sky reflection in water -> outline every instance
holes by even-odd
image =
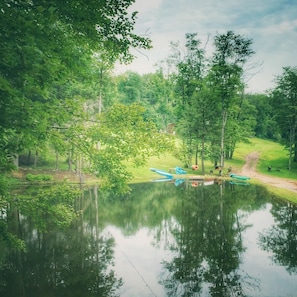
[[[188,296],[215,297],[245,296],[254,297],[295,297],[297,290],[297,207],[286,202],[273,199],[264,188],[257,186],[235,185],[217,180],[206,183],[187,181],[177,183],[173,180],[168,182],[156,182],[133,185],[131,195],[120,197],[112,193],[100,193],[97,187],[86,187],[77,202],[78,210],[83,209],[83,215],[78,217],[69,228],[62,229],[53,227],[53,216],[39,216],[33,212],[32,217],[18,214],[18,209],[13,209],[6,221],[10,230],[15,230],[15,234],[25,242],[28,251],[16,253],[13,249],[2,255],[0,266],[0,296],[13,297],[17,296],[114,297],[172,297]],[[51,232],[37,232],[34,220],[50,227]],[[27,195],[34,194],[37,188],[33,188]],[[48,192],[54,193],[51,187]]]
[[[118,277],[122,277],[124,284],[119,292],[121,297],[132,297],[141,296],[145,297],[154,296],[167,296],[162,282],[169,274],[162,262],[170,262],[177,255],[177,251],[171,251],[165,247],[166,243],[162,242],[156,243],[154,228],[140,227],[135,234],[125,236],[122,229],[112,225],[108,225],[102,233],[108,233],[114,237],[115,241],[115,271]],[[260,209],[250,211],[242,210],[238,210],[238,215],[240,218],[240,224],[248,227],[241,232],[242,244],[245,251],[240,255],[241,263],[238,268],[238,274],[242,277],[244,285],[244,295],[238,296],[268,296],[272,297],[293,296],[297,290],[297,278],[296,274],[289,274],[284,267],[273,262],[272,252],[265,251],[260,247],[259,240],[259,236],[264,233],[276,223],[271,212],[273,205],[268,202],[262,205]],[[204,282],[199,294],[190,296],[211,296],[209,289],[211,284]],[[182,296],[184,289],[182,286],[176,287],[176,296]],[[169,233],[169,230],[162,229],[162,233]],[[169,221],[173,221],[176,219],[172,216]],[[164,228],[168,228],[168,224],[163,224]],[[173,235],[169,240],[174,240]],[[204,261],[201,265],[207,265]],[[275,201],[272,203],[279,203]]]

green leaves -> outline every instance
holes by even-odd
[[[191,164],[193,155],[196,155],[196,164],[198,153],[201,153],[202,165],[203,169],[203,157],[206,156],[209,146],[212,151],[207,155],[212,156],[220,155],[220,162],[223,167],[224,163],[224,157],[233,155],[229,148],[234,148],[236,141],[242,140],[238,136],[242,127],[240,123],[243,103],[242,103],[244,88],[243,74],[244,72],[243,66],[254,53],[251,47],[253,41],[231,31],[229,31],[224,34],[219,34],[214,37],[214,51],[210,59],[206,59],[205,48],[201,48],[201,43],[196,34],[186,34],[186,40],[184,54],[179,50],[179,44],[173,44],[173,48],[174,52],[171,58],[175,65],[177,71],[173,76],[175,79],[175,90],[177,102],[175,109],[177,118],[177,130],[183,138],[188,154],[188,158],[187,165]],[[225,139],[229,140],[228,148],[226,148]]]
[[[5,129],[10,128],[18,135],[18,140],[8,147],[11,153],[16,153],[25,148],[32,146],[42,146],[48,140],[51,126],[55,126],[69,124],[69,114],[73,116],[74,105],[69,109],[61,103],[65,101],[69,94],[66,90],[79,82],[84,90],[96,81],[97,77],[89,74],[93,71],[92,64],[92,57],[95,52],[99,52],[102,59],[109,65],[113,65],[116,60],[131,60],[132,56],[130,52],[130,47],[145,48],[150,48],[150,40],[133,33],[137,13],[128,14],[127,9],[135,1],[131,0],[101,1],[91,0],[86,3],[80,0],[63,2],[58,0],[42,1],[12,1],[5,0],[0,3],[0,39],[1,49],[0,74],[0,145],[4,143],[1,139],[4,135]]]
[[[296,142],[297,120],[297,67],[284,67],[282,75],[278,76],[276,82],[276,88],[272,90],[270,95],[272,107],[274,107],[274,117],[280,129],[282,137],[286,145],[289,149],[289,163],[288,167],[291,169],[293,157],[295,161],[297,159],[296,152]]]
[[[144,108],[136,104],[128,105],[116,104],[98,117],[98,124],[94,125],[88,129],[87,135],[89,140],[93,145],[87,157],[91,165],[92,171],[96,173],[104,182],[107,187],[116,187],[120,184],[122,185],[130,179],[131,175],[126,171],[125,161],[132,162],[136,167],[144,164],[149,156],[160,154],[173,148],[173,142],[168,135],[159,133],[154,123],[144,117]],[[99,142],[101,147],[96,148],[95,144]]]
[[[44,187],[36,189],[34,193],[30,193],[23,195],[22,194],[18,195],[18,200],[12,204],[16,203],[21,213],[32,218],[38,230],[44,232],[48,232],[55,228],[63,228],[69,226],[72,221],[77,215],[74,209],[74,200],[79,197],[79,190],[69,185],[61,184],[56,186]]]

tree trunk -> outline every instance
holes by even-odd
[[[195,164],[198,165],[198,158],[199,150],[198,145],[196,145],[195,154]]]
[[[100,115],[102,112],[102,104],[103,106],[102,101],[102,82],[103,72],[101,68],[100,77],[100,85],[99,89],[98,104],[98,114]],[[99,140],[96,144],[96,147],[99,151],[100,147],[100,143]]]
[[[55,170],[58,170],[59,168],[58,169],[59,165],[59,155],[57,150],[55,156],[56,157],[55,160]]]
[[[31,157],[31,151],[29,148],[27,159],[27,165],[29,166],[30,165]]]
[[[294,148],[294,162],[297,162],[297,142],[295,139]]]
[[[68,153],[68,171],[72,172],[73,170],[73,166],[72,168],[73,162],[72,157],[72,153],[70,150]]]
[[[205,169],[204,158],[205,142],[204,136],[203,135],[201,142],[202,140],[201,145],[201,167],[202,173],[204,176],[205,172]]]
[[[36,149],[34,159],[34,169],[37,165],[38,157],[38,152]]]
[[[83,157],[79,155],[78,157],[77,155],[76,164],[76,174],[78,175],[80,184],[83,184],[84,182],[83,165]]]
[[[289,146],[289,160],[288,169],[291,170],[292,166],[292,162],[294,154],[294,150],[293,148],[295,141],[295,128],[291,128],[293,129],[290,129],[290,133]]]
[[[227,121],[227,112],[228,111],[224,110],[222,112],[222,119],[221,136],[220,157],[220,165],[223,169],[224,165],[224,161],[225,145],[224,141],[225,139],[225,128]]]
[[[18,170],[19,166],[19,154],[15,154],[13,160],[14,164]]]

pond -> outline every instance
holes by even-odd
[[[184,180],[174,181],[153,182],[133,185],[130,195],[117,196],[113,193],[100,192],[97,187],[85,187],[75,206],[82,211],[70,228],[54,228],[49,232],[38,232],[32,219],[21,214],[9,216],[8,228],[16,233],[26,244],[26,252],[12,250],[1,256],[0,279],[0,295],[5,297],[34,296],[85,296],[157,297],[174,296],[268,296],[273,297],[296,296],[297,288],[297,206],[274,198],[263,187],[244,184],[233,184],[219,180],[205,182]]]

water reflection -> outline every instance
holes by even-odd
[[[297,209],[296,205],[291,205],[288,203],[279,203],[272,206],[271,212],[277,223],[271,226],[270,226],[262,232],[259,238],[260,243],[262,248],[266,251],[271,252],[271,257],[275,263],[285,267],[289,274],[297,274],[297,256],[296,258],[297,250]]]
[[[12,249],[7,258],[2,259],[0,267],[0,295],[9,297],[28,296],[32,297],[49,296],[117,296],[116,292],[122,284],[121,279],[116,277],[113,268],[112,270],[113,251],[115,243],[114,238],[101,234],[98,225],[95,225],[96,221],[85,218],[83,214],[77,218],[70,228],[65,229],[60,226],[53,227],[51,223],[51,231],[36,229],[37,224],[33,224],[32,218],[24,216],[14,211],[9,211],[8,220],[8,229],[14,231],[26,243],[27,251],[16,250]],[[99,201],[92,199],[91,202],[83,196],[76,202],[84,207],[94,203]],[[34,222],[47,221],[43,213],[39,220],[37,214],[34,218]],[[98,217],[95,207],[93,214]],[[48,220],[51,222],[52,218],[48,216]],[[24,198],[23,194],[18,197]]]
[[[100,193],[96,187],[86,188],[76,204],[78,209],[82,209],[82,215],[66,230],[55,229],[48,232],[38,232],[30,217],[9,217],[9,226],[19,225],[17,234],[27,244],[27,253],[13,251],[1,262],[0,279],[0,296],[119,296],[123,297],[144,296],[272,296],[293,296],[297,290],[296,215],[296,207],[290,204],[274,200],[262,187],[236,185],[217,181],[206,183],[183,180],[182,182],[168,181],[133,185],[131,195],[118,197],[111,193]]]

